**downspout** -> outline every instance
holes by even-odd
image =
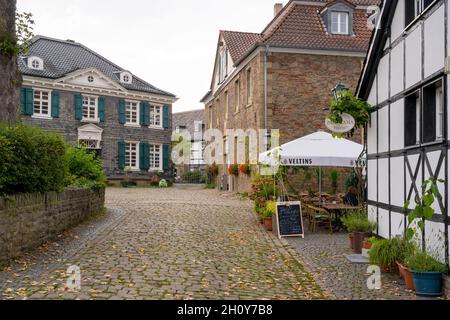
[[[267,131],[268,127],[268,87],[267,70],[267,66],[269,50],[269,45],[267,44],[265,48],[264,63],[264,130],[266,130],[266,137],[268,143],[268,140],[269,135]],[[266,143],[266,151],[268,151],[268,145],[270,144]]]

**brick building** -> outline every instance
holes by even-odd
[[[220,31],[214,68],[210,90],[201,101],[205,104],[205,119],[206,129],[215,128],[225,131],[227,129],[279,129],[281,144],[326,128],[324,123],[333,89],[339,82],[354,90],[357,84],[372,32],[368,25],[367,9],[369,5],[378,4],[378,0],[295,1],[291,0],[284,7],[280,4],[275,4],[275,17],[261,33],[254,33],[227,31]],[[240,177],[236,179],[229,178],[229,190],[244,191],[249,188],[249,177]],[[228,164],[223,164],[220,169],[220,175],[226,175]],[[237,159],[227,159],[231,163],[235,163]]]
[[[172,94],[161,90],[146,82],[84,46],[71,40],[65,41],[39,36],[34,39],[26,56],[19,57],[19,67],[23,75],[23,83],[21,93],[21,104],[22,122],[60,133],[65,137],[67,143],[83,146],[98,153],[103,161],[105,171],[110,181],[121,181],[126,170],[129,177],[139,182],[144,183],[155,174],[169,176],[170,166],[171,122],[172,104],[177,98]]]

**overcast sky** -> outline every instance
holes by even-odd
[[[273,6],[277,1],[286,4],[289,1],[265,0],[72,0],[68,1],[54,0],[17,0],[18,12],[32,12],[36,23],[35,34],[64,39],[71,39],[81,43],[159,88],[176,94],[179,98],[174,110],[176,112],[204,108],[199,101],[208,90],[210,85],[219,30],[261,32],[273,17]]]

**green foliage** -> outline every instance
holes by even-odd
[[[159,187],[162,188],[167,188],[169,187],[168,182],[164,179],[162,179],[159,184]]]
[[[70,175],[70,187],[93,188],[98,189],[106,186],[106,177],[103,170],[103,166],[101,160],[97,159],[96,155],[83,148],[77,148],[69,146],[66,151],[66,160],[68,164]]]
[[[275,202],[280,195],[280,191],[274,183],[274,179],[271,177],[258,175],[252,179],[252,191],[249,196],[254,202],[254,207],[256,212],[260,215],[264,216],[268,214],[266,211],[267,205],[271,202]],[[273,206],[268,209],[272,209],[273,213]]]
[[[206,178],[204,174],[199,170],[194,170],[196,171],[190,171],[185,173],[182,178],[185,181],[187,181],[191,183],[197,183],[201,184],[206,183]]]
[[[367,102],[356,97],[353,94],[349,89],[348,91],[341,93],[337,101],[334,99],[331,100],[330,105],[330,113],[327,118],[333,122],[337,124],[341,124],[343,120],[341,114],[346,113],[352,116],[355,120],[355,127],[346,135],[351,138],[354,134],[356,129],[360,128],[364,128],[368,122],[370,117],[370,110],[371,106]],[[343,137],[344,135],[335,134],[335,136]]]
[[[345,182],[345,186],[347,191],[350,187],[354,187],[357,188],[359,183],[359,179],[357,173],[353,171],[346,177]]]
[[[336,194],[337,192],[339,175],[338,171],[334,170],[332,170],[330,174],[331,182],[332,194]]]
[[[233,164],[229,166],[228,170],[230,175],[238,176],[239,174],[239,165],[237,164]]]
[[[372,232],[374,231],[376,227],[376,223],[369,221],[368,217],[367,216],[364,212],[351,212],[342,217],[341,220],[348,232]]]
[[[426,272],[438,272],[445,273],[447,270],[446,266],[438,261],[434,258],[428,254],[424,252],[418,252],[414,254],[407,257],[405,262],[408,267],[413,271]]]
[[[0,54],[6,56],[13,56],[26,53],[33,37],[33,27],[34,23],[31,13],[16,13],[16,34],[6,31],[6,23],[3,17],[0,17]]]
[[[376,265],[378,265],[383,268],[388,268],[394,265],[398,262],[404,262],[406,256],[411,254],[416,248],[409,242],[405,241],[398,237],[396,237],[388,240],[384,239],[375,241],[372,245],[372,247],[369,251],[370,263]]]
[[[0,158],[2,162],[0,166],[1,173],[0,184],[0,194],[30,193],[56,191],[61,191],[67,184],[69,172],[68,166],[65,157],[66,145],[60,136],[56,134],[45,132],[37,128],[22,126],[15,127],[0,127]]]
[[[277,207],[276,202],[272,201],[268,201],[270,202],[267,202],[265,207],[264,212],[263,214],[264,218],[272,218],[276,213]]]

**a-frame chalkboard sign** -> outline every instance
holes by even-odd
[[[300,237],[304,238],[304,228],[302,215],[301,204],[300,202],[278,202],[277,205],[277,213],[274,219],[275,226],[274,230],[278,232],[278,236],[281,240],[282,237]]]

